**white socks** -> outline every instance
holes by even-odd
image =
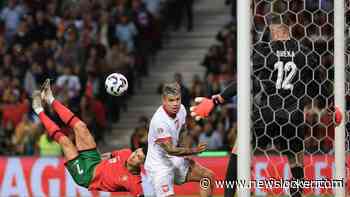
[[[38,114],[44,111],[43,107],[39,107],[37,108],[33,108],[34,112],[38,115],[40,115]]]
[[[49,103],[50,107],[55,99],[51,94],[48,98],[48,105]]]

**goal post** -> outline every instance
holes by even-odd
[[[251,32],[252,22],[251,12],[250,8],[251,2],[250,0],[238,0],[237,4],[237,68],[238,72],[237,77],[238,90],[237,91],[238,103],[238,107],[237,111],[238,115],[238,121],[237,125],[238,131],[238,167],[238,180],[245,180],[247,181],[251,179],[250,169],[251,163],[251,145],[250,141],[251,131],[251,77],[250,79],[251,71],[251,62],[250,58],[251,50],[250,51],[251,43]],[[239,197],[246,197],[250,196],[250,188],[237,188],[238,194]]]
[[[334,5],[334,50],[335,84],[334,82],[335,90],[335,103],[342,111],[346,111],[345,102],[345,63],[344,59],[345,49],[345,27],[344,0],[338,0]],[[346,183],[345,168],[345,125],[343,120],[335,130],[335,176],[334,178],[338,180],[343,179]],[[336,197],[342,197],[346,196],[345,188],[345,184],[343,184],[343,187],[336,187]],[[343,117],[344,121],[348,117]]]

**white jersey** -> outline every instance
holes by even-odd
[[[166,151],[159,145],[156,142],[164,140],[168,140],[171,139],[174,146],[177,146],[180,132],[182,127],[186,122],[186,117],[187,113],[184,106],[181,105],[180,109],[175,118],[171,118],[164,109],[161,105],[154,114],[151,120],[149,129],[148,138],[148,151],[145,162],[145,169],[150,172],[152,171],[167,170],[171,170],[177,165],[176,162],[175,156],[172,156],[166,153]]]

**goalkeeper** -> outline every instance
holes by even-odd
[[[215,95],[213,95],[211,99],[200,97],[195,98],[195,102],[199,104],[190,108],[191,112],[191,116],[195,117],[196,120],[207,117],[216,105],[219,105],[224,103],[234,96],[237,92],[236,86],[236,82],[233,81],[228,85],[222,93]],[[232,182],[237,180],[237,162],[236,147],[236,143],[234,143],[234,147],[232,149],[229,161],[227,168],[226,175],[225,179],[228,181],[232,181]],[[234,184],[235,187],[229,188],[230,187],[225,187],[224,196],[226,197],[230,197],[234,196],[235,192],[236,192],[236,184]]]

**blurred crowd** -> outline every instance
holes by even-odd
[[[186,108],[188,113],[187,122],[188,135],[183,140],[184,146],[193,147],[197,146],[201,142],[208,142],[208,150],[231,150],[236,138],[236,132],[237,126],[236,121],[236,97],[234,97],[225,104],[218,107],[213,111],[208,119],[196,121],[189,115],[189,107],[193,105],[195,97],[210,97],[223,91],[228,84],[236,79],[236,36],[235,13],[234,11],[231,22],[221,28],[216,35],[216,43],[211,46],[201,62],[199,66],[205,67],[206,71],[203,76],[195,75],[189,87],[183,81],[181,73],[175,73],[173,80],[178,82],[181,87],[182,99],[182,103]],[[131,147],[134,149],[143,146],[147,144],[147,135],[150,117],[141,116],[138,124],[131,138]],[[228,6],[235,6],[235,1],[225,1]],[[157,91],[160,95],[162,85],[161,83]]]
[[[43,155],[60,155],[61,151],[58,145],[47,136],[31,110],[30,103],[30,96],[34,90],[38,89],[46,78],[51,78],[55,96],[82,118],[86,122],[93,133],[97,142],[102,142],[104,134],[113,123],[119,120],[120,110],[127,110],[127,100],[141,84],[142,77],[148,76],[148,69],[157,53],[162,47],[162,43],[168,28],[178,29],[183,19],[178,15],[186,10],[191,14],[192,8],[188,1],[156,0],[49,0],[45,1],[17,0],[2,1],[0,12],[0,128],[0,154],[17,155],[31,155],[39,153]],[[107,95],[104,90],[104,78],[111,72],[121,72],[128,78],[129,84],[128,92],[122,97],[112,97]],[[48,112],[54,120],[59,120],[48,107]],[[188,31],[192,31],[192,26],[189,22]]]
[[[193,0],[50,0],[46,1],[16,0],[7,0],[0,5],[0,109],[0,154],[17,155],[31,155],[39,153],[43,155],[61,155],[61,148],[47,136],[30,107],[30,94],[39,87],[46,78],[51,78],[55,96],[81,117],[87,123],[97,142],[103,142],[103,137],[113,122],[120,120],[120,112],[127,109],[127,100],[138,88],[142,88],[141,78],[146,77],[158,51],[162,49],[162,45],[169,29],[177,31],[186,20],[186,31],[193,31]],[[332,85],[332,75],[327,75],[328,71],[332,71],[333,49],[333,2],[326,0],[317,5],[311,1],[273,1],[276,3],[254,0],[254,20],[253,39],[254,43],[268,38],[267,24],[276,23],[283,23],[289,26],[292,37],[301,41],[303,52],[307,53],[308,64],[315,65],[314,72],[316,76],[331,76],[329,80],[321,85],[327,86]],[[182,73],[174,73],[174,79],[181,85],[182,102],[188,110],[193,103],[195,97],[202,96],[210,97],[221,92],[230,81],[235,81],[237,76],[236,53],[236,0],[225,0],[226,5],[231,7],[231,21],[220,29],[216,36],[216,43],[211,46],[199,66],[205,67],[206,71],[203,76],[193,76],[192,83],[188,86],[182,82]],[[230,150],[235,141],[237,128],[236,105],[238,100],[234,97],[223,105],[216,108],[207,120],[196,121],[188,116],[188,134],[185,141],[187,146],[195,146],[200,142],[208,142],[210,150]],[[128,93],[121,97],[110,97],[104,90],[104,79],[110,72],[121,72],[128,78],[129,86]],[[318,132],[308,131],[309,140],[305,143],[310,152],[330,152],[333,136],[325,136],[329,131]],[[147,134],[150,117],[141,116],[130,141],[131,147],[134,149],[147,144]],[[264,144],[264,148],[270,145],[266,137],[259,140],[258,144]],[[47,107],[49,115],[55,120],[60,122],[55,114]]]

